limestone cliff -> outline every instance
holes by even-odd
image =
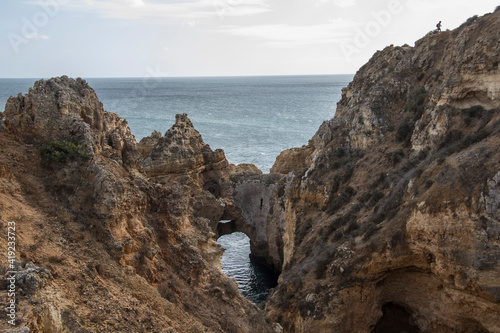
[[[137,144],[124,119],[104,110],[94,91],[81,79],[58,78],[38,81],[28,94],[10,98],[0,118],[0,218],[2,230],[7,230],[8,222],[16,222],[17,325],[22,331],[39,332],[262,332],[406,332],[500,332],[500,65],[500,11],[471,19],[454,31],[429,34],[411,46],[389,47],[376,53],[343,91],[335,117],[322,125],[307,146],[283,151],[267,176],[251,165],[229,165],[222,150],[211,150],[186,115],[179,115],[164,136],[157,131]],[[235,283],[220,271],[221,247],[214,241],[218,236],[236,230],[245,232],[250,238],[252,254],[281,274],[279,284],[271,293],[264,312],[239,295]],[[8,279],[1,280],[1,306],[7,306]],[[0,327],[9,330],[6,313],[2,312]],[[0,247],[7,254],[7,237],[2,237]],[[0,274],[9,270],[3,262]]]
[[[137,144],[125,121],[115,114],[104,110],[95,93],[84,80],[62,77],[36,82],[28,94],[10,98],[1,116],[0,143],[0,218],[2,230],[7,231],[8,221],[16,222],[17,327],[26,327],[33,332],[274,332],[274,326],[267,322],[261,310],[240,295],[234,282],[220,271],[220,260],[223,250],[215,241],[217,223],[226,210],[239,214],[228,194],[232,190],[227,179],[246,169],[229,165],[222,151],[211,151],[185,115],[178,115],[175,124],[163,137],[158,132]],[[1,296],[2,307],[8,306],[7,291],[2,287]],[[0,325],[5,329],[11,327],[3,310]],[[3,253],[7,253],[7,237],[1,237],[0,244]],[[3,260],[1,274],[9,270]]]
[[[388,47],[378,52],[357,73],[348,87],[344,89],[334,118],[322,125],[307,146],[282,152],[271,171],[283,177],[276,184],[278,196],[271,200],[282,202],[279,221],[270,215],[269,225],[284,225],[282,273],[279,284],[265,305],[270,319],[280,323],[287,332],[500,332],[500,221],[499,217],[500,135],[500,10],[480,18],[474,17],[455,30],[429,34],[415,43],[415,47]]]

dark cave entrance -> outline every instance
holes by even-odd
[[[230,277],[236,280],[238,288],[243,295],[255,304],[261,303],[265,301],[270,289],[276,287],[279,275],[258,260],[254,260],[251,252],[250,239],[246,234],[237,230],[235,221],[227,220],[223,220],[218,223],[217,230],[219,237],[217,242],[226,249],[221,259],[223,272]]]
[[[217,233],[218,237],[220,237],[224,235],[227,235],[238,231],[236,225],[236,221],[234,220],[221,220],[217,225]]]
[[[383,314],[381,318],[380,318],[372,331],[372,333],[421,333],[421,332],[415,322],[413,321],[411,313],[403,306],[390,302],[388,302],[382,306],[382,310]]]

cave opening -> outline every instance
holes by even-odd
[[[221,220],[217,225],[217,233],[218,237],[219,237],[233,233],[238,231],[237,230],[236,221],[234,220]]]
[[[404,306],[391,302],[387,302],[382,307],[383,316],[380,318],[371,333],[400,333],[404,332],[409,333],[419,333],[421,332],[412,317],[412,314]]]
[[[230,277],[236,280],[238,288],[243,295],[255,304],[261,303],[265,301],[270,289],[276,287],[278,279],[278,275],[266,266],[252,259],[250,247],[250,239],[245,233],[236,231],[225,233],[220,233],[217,242],[226,249],[221,259],[223,272]],[[227,220],[219,222],[218,231],[221,229],[225,231],[230,231],[233,227],[231,221]]]

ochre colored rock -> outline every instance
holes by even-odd
[[[215,241],[218,222],[226,212],[240,217],[240,210],[232,204],[230,176],[234,170],[256,171],[252,167],[240,168],[228,165],[222,150],[213,151],[205,144],[185,114],[177,116],[176,124],[163,137],[157,134],[138,145],[124,120],[104,110],[95,93],[83,80],[61,77],[37,82],[27,95],[10,98],[1,117],[3,121],[0,136],[0,219],[5,231],[10,220],[16,222],[17,254],[21,260],[16,301],[19,327],[35,332],[274,332],[277,326],[266,321],[263,312],[240,294],[234,281],[222,273],[220,260],[223,250]],[[82,142],[89,157],[56,162],[40,155],[40,149],[55,139],[65,142]],[[2,238],[0,246],[7,254],[7,238]],[[1,321],[1,329],[11,328],[7,321]],[[3,290],[2,298],[7,299],[7,291]]]
[[[414,47],[388,47],[378,52],[357,73],[348,87],[344,89],[334,118],[322,125],[306,147],[284,151],[272,169],[284,177],[276,183],[278,196],[270,199],[282,203],[282,213],[268,216],[268,226],[284,221],[282,274],[279,283],[266,304],[269,319],[280,323],[286,332],[500,332],[500,229],[498,184],[500,168],[500,112],[499,75],[500,43],[500,10],[480,18],[473,18],[454,31],[431,33],[417,42]]]
[[[38,81],[28,94],[10,98],[0,118],[0,221],[5,231],[9,221],[15,221],[21,282],[17,301],[20,329],[44,332],[280,332],[301,333],[318,332],[500,332],[500,93],[499,88],[500,14],[500,10],[480,18],[473,18],[455,30],[428,34],[413,46],[389,47],[376,53],[343,91],[334,119],[324,122],[306,146],[281,152],[270,174],[264,175],[253,165],[229,165],[222,150],[211,150],[186,115],[177,115],[175,123],[163,137],[157,132],[137,144],[124,120],[104,110],[94,91],[81,79],[58,78]],[[242,297],[233,281],[220,272],[222,249],[214,239],[229,231],[244,231],[250,238],[252,253],[282,275],[262,311]],[[41,157],[40,148],[55,139],[83,143],[90,158],[59,163]],[[8,245],[6,237],[0,239],[0,248],[7,254]],[[220,220],[230,220],[226,226],[218,226]],[[11,328],[4,320],[0,328]]]

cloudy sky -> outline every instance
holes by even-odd
[[[234,75],[276,75],[353,73],[370,58],[374,52],[388,45],[413,45],[415,41],[434,28],[436,23],[441,19],[443,29],[453,29],[472,16],[492,12],[499,3],[491,0],[383,0],[379,1],[367,0],[0,0],[0,78],[14,77],[45,78],[66,74],[75,77],[219,76]]]

